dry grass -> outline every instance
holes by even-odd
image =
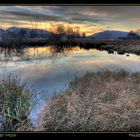
[[[55,96],[51,101],[47,104],[48,108],[44,108],[44,114],[42,111],[41,118],[41,123],[37,130],[42,131],[140,131],[140,73],[129,74],[129,73],[123,71],[117,72],[112,72],[106,71],[101,73],[101,72],[90,74],[85,75],[84,77],[79,79],[75,79],[70,85],[69,89],[63,93]]]
[[[107,44],[112,45],[112,49],[119,51],[117,52],[131,53],[135,54],[140,55],[140,40],[133,40],[129,39],[131,40],[127,39],[129,40],[122,40],[110,41],[106,42]]]
[[[29,114],[32,109],[31,100],[32,96],[32,92],[27,88],[26,84],[22,84],[20,80],[15,77],[11,76],[6,80],[1,81],[0,86],[0,123],[4,122],[3,123],[3,131],[140,131],[140,73],[135,73],[131,74],[123,71],[117,72],[112,72],[106,71],[97,73],[87,74],[81,78],[77,78],[70,83],[69,89],[64,92],[53,97],[51,101],[47,101],[41,109],[39,124],[36,128],[33,127],[28,117]]]

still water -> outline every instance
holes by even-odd
[[[46,99],[50,99],[53,95],[61,92],[67,88],[69,83],[76,76],[82,76],[88,72],[94,72],[101,71],[106,69],[112,71],[116,71],[122,69],[131,72],[140,72],[140,56],[135,55],[130,53],[129,56],[123,55],[113,54],[109,54],[105,51],[99,51],[95,49],[86,50],[84,49],[80,49],[80,47],[66,48],[60,50],[57,48],[51,46],[47,47],[43,47],[37,46],[39,47],[31,48],[33,47],[17,50],[6,50],[0,49],[0,79],[5,79],[10,73],[15,74],[23,81],[27,81],[29,85],[31,85],[36,90],[39,100],[39,105],[32,111],[31,115],[32,119],[36,119],[37,115],[37,109],[43,104]]]

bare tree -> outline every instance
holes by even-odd
[[[86,33],[84,31],[82,34],[82,37],[86,37]]]
[[[63,24],[58,24],[57,27],[56,32],[59,34],[64,34],[65,32],[65,28]]]
[[[69,26],[67,26],[65,30],[66,30],[66,34],[71,35],[75,34],[74,33],[73,28]]]
[[[80,36],[80,27],[76,26],[75,28],[74,26],[74,33],[76,36]]]

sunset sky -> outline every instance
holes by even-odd
[[[35,21],[39,22],[38,23],[38,28],[43,29],[49,30],[52,23],[54,25],[59,24],[63,24],[66,26],[70,26],[74,27],[78,26],[80,27],[82,32],[86,32],[87,36],[97,32],[105,30],[117,30],[126,31],[135,30],[140,28],[140,6],[0,6],[0,27],[5,29],[6,28],[15,25],[13,26],[20,27],[27,27],[31,28]]]

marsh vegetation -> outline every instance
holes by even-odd
[[[45,110],[42,118],[42,131],[139,131],[140,129],[140,112],[139,114],[140,108],[140,73],[135,73],[131,74],[124,71],[116,72],[104,71],[106,72],[100,72],[88,74],[81,78],[76,79],[70,83],[69,89],[60,94],[52,98],[52,100],[47,104],[48,108],[44,108]]]
[[[5,80],[0,81],[0,116],[1,118],[0,123],[1,131],[21,131],[32,130],[33,127],[31,121],[28,116],[34,105],[35,101],[35,93],[31,88],[30,89],[26,83],[22,83],[20,79],[16,76],[10,74],[8,78]]]
[[[75,78],[75,80],[71,81],[68,89],[61,93],[52,97],[51,101],[46,101],[41,108],[38,126],[34,127],[28,117],[28,115],[32,108],[33,107],[30,101],[34,94],[27,88],[25,84],[21,84],[18,78],[11,75],[9,77],[7,80],[1,81],[0,86],[0,94],[1,100],[0,100],[1,126],[1,130],[6,131],[139,131],[140,129],[140,91],[140,73],[130,73],[123,71],[116,72],[104,71],[105,72],[88,73],[84,76],[80,78]]]

